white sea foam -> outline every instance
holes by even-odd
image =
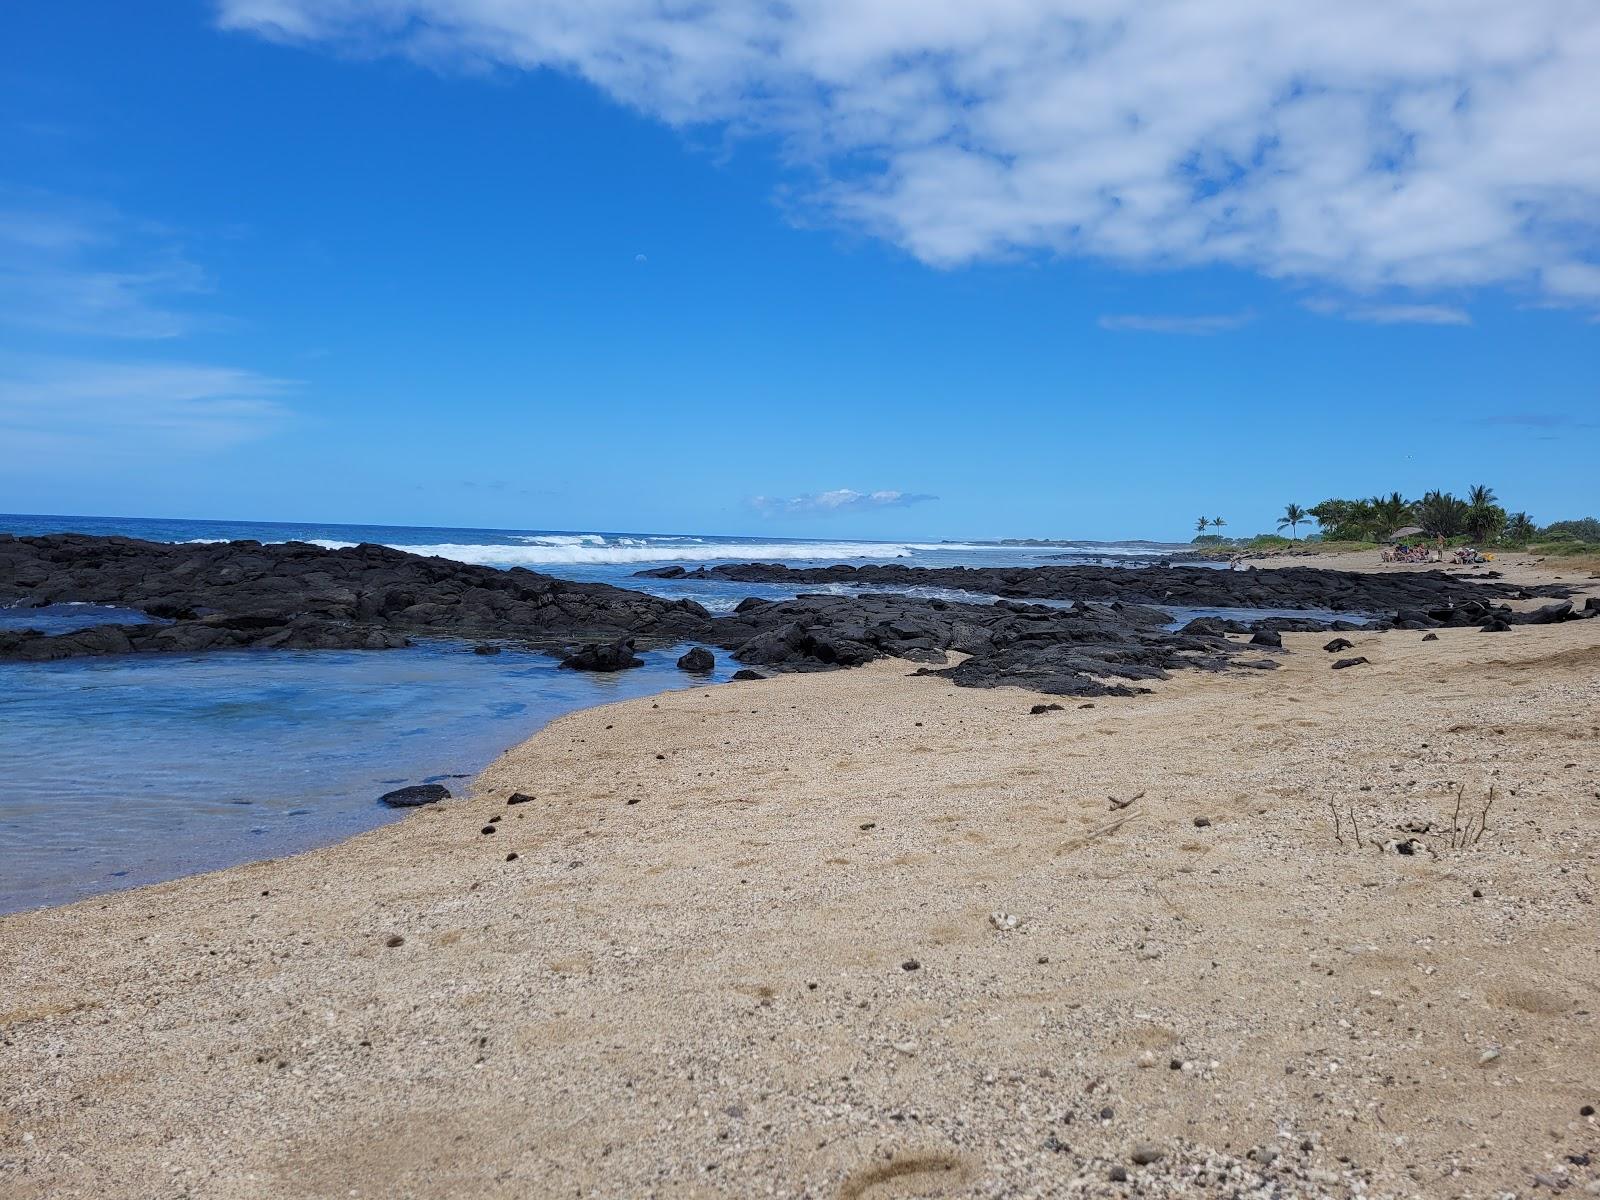
[[[1163,557],[1172,555],[1178,547],[1156,547],[1098,543],[1016,544],[947,542],[943,543],[907,543],[910,549],[919,551],[1000,552],[1037,557],[1065,555],[1099,558],[1116,558]]]
[[[564,535],[550,534],[548,535],[517,535],[516,540],[525,544],[555,546],[580,545],[603,545],[605,541],[604,535],[594,534]]]
[[[444,557],[463,562],[502,567],[565,564],[615,564],[676,562],[885,559],[911,557],[914,548],[903,544],[856,543],[661,543],[639,539],[619,539],[619,544],[538,544],[496,545],[472,544],[396,545],[397,549],[420,555]],[[319,541],[318,545],[333,548],[350,544]]]

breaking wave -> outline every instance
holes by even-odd
[[[499,567],[586,564],[631,564],[728,561],[882,560],[912,557],[913,547],[903,544],[859,543],[783,543],[675,542],[666,544],[638,539],[619,539],[620,545],[572,538],[557,542],[553,538],[513,545],[447,543],[432,545],[394,544],[394,548],[425,556],[436,556],[473,564]],[[332,549],[351,544],[318,540],[316,544]]]

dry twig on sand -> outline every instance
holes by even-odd
[[[1125,800],[1119,800],[1113,796],[1107,796],[1110,803],[1111,810],[1116,811],[1127,808],[1146,794],[1143,790]]]
[[[1059,855],[1072,850],[1080,849],[1094,841],[1114,833],[1127,823],[1136,819],[1143,814],[1135,812],[1127,814],[1090,829],[1080,837],[1063,843],[1057,847],[1054,853]]]
[[[1487,829],[1487,817],[1496,798],[1496,788],[1491,785],[1481,809],[1475,814],[1469,814],[1464,827],[1459,824],[1460,813],[1464,799],[1465,784],[1460,784],[1457,789],[1451,824],[1450,845],[1452,849],[1464,849],[1477,847]]]
[[[1347,819],[1350,827],[1354,848],[1359,849],[1367,844],[1363,838],[1353,802],[1348,804],[1346,812],[1342,815],[1334,800],[1329,799],[1328,805],[1333,821],[1333,834],[1335,842],[1342,847],[1346,844],[1343,826]],[[1381,844],[1373,842],[1374,847],[1381,850]]]

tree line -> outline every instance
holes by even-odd
[[[1399,492],[1362,499],[1328,499],[1308,508],[1289,503],[1276,523],[1280,532],[1287,530],[1296,541],[1300,525],[1315,521],[1321,537],[1330,541],[1383,541],[1405,527],[1418,526],[1426,537],[1467,538],[1476,543],[1524,545],[1536,539],[1600,544],[1600,521],[1593,517],[1555,522],[1542,528],[1524,511],[1508,512],[1489,485],[1477,484],[1462,497],[1436,490],[1410,501]],[[1223,519],[1202,517],[1197,520],[1198,541],[1218,541]],[[1216,528],[1219,533],[1206,535],[1207,528]]]

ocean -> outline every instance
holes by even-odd
[[[485,658],[465,644],[442,639],[395,651],[233,652],[0,664],[0,913],[307,849],[361,832],[398,816],[375,802],[378,794],[402,784],[440,780],[460,790],[493,758],[566,711],[678,687],[708,686],[727,678],[734,666],[719,654],[718,672],[706,681],[675,669],[676,649],[645,653],[646,667],[610,676],[561,671],[549,656],[511,650]],[[330,547],[370,542],[502,568],[523,566],[562,577],[632,587],[726,611],[747,595],[783,598],[795,590],[773,585],[634,578],[643,567],[777,560],[797,566],[894,561],[913,566],[1016,565],[1104,562],[1137,568],[1183,548],[1156,543],[815,540],[682,534],[166,520],[0,514],[0,530],[20,535],[68,531],[178,543],[223,540],[306,541]],[[0,608],[0,626],[57,631],[141,616],[92,605],[60,605],[47,609]],[[915,593],[986,602],[994,597],[920,588]]]

